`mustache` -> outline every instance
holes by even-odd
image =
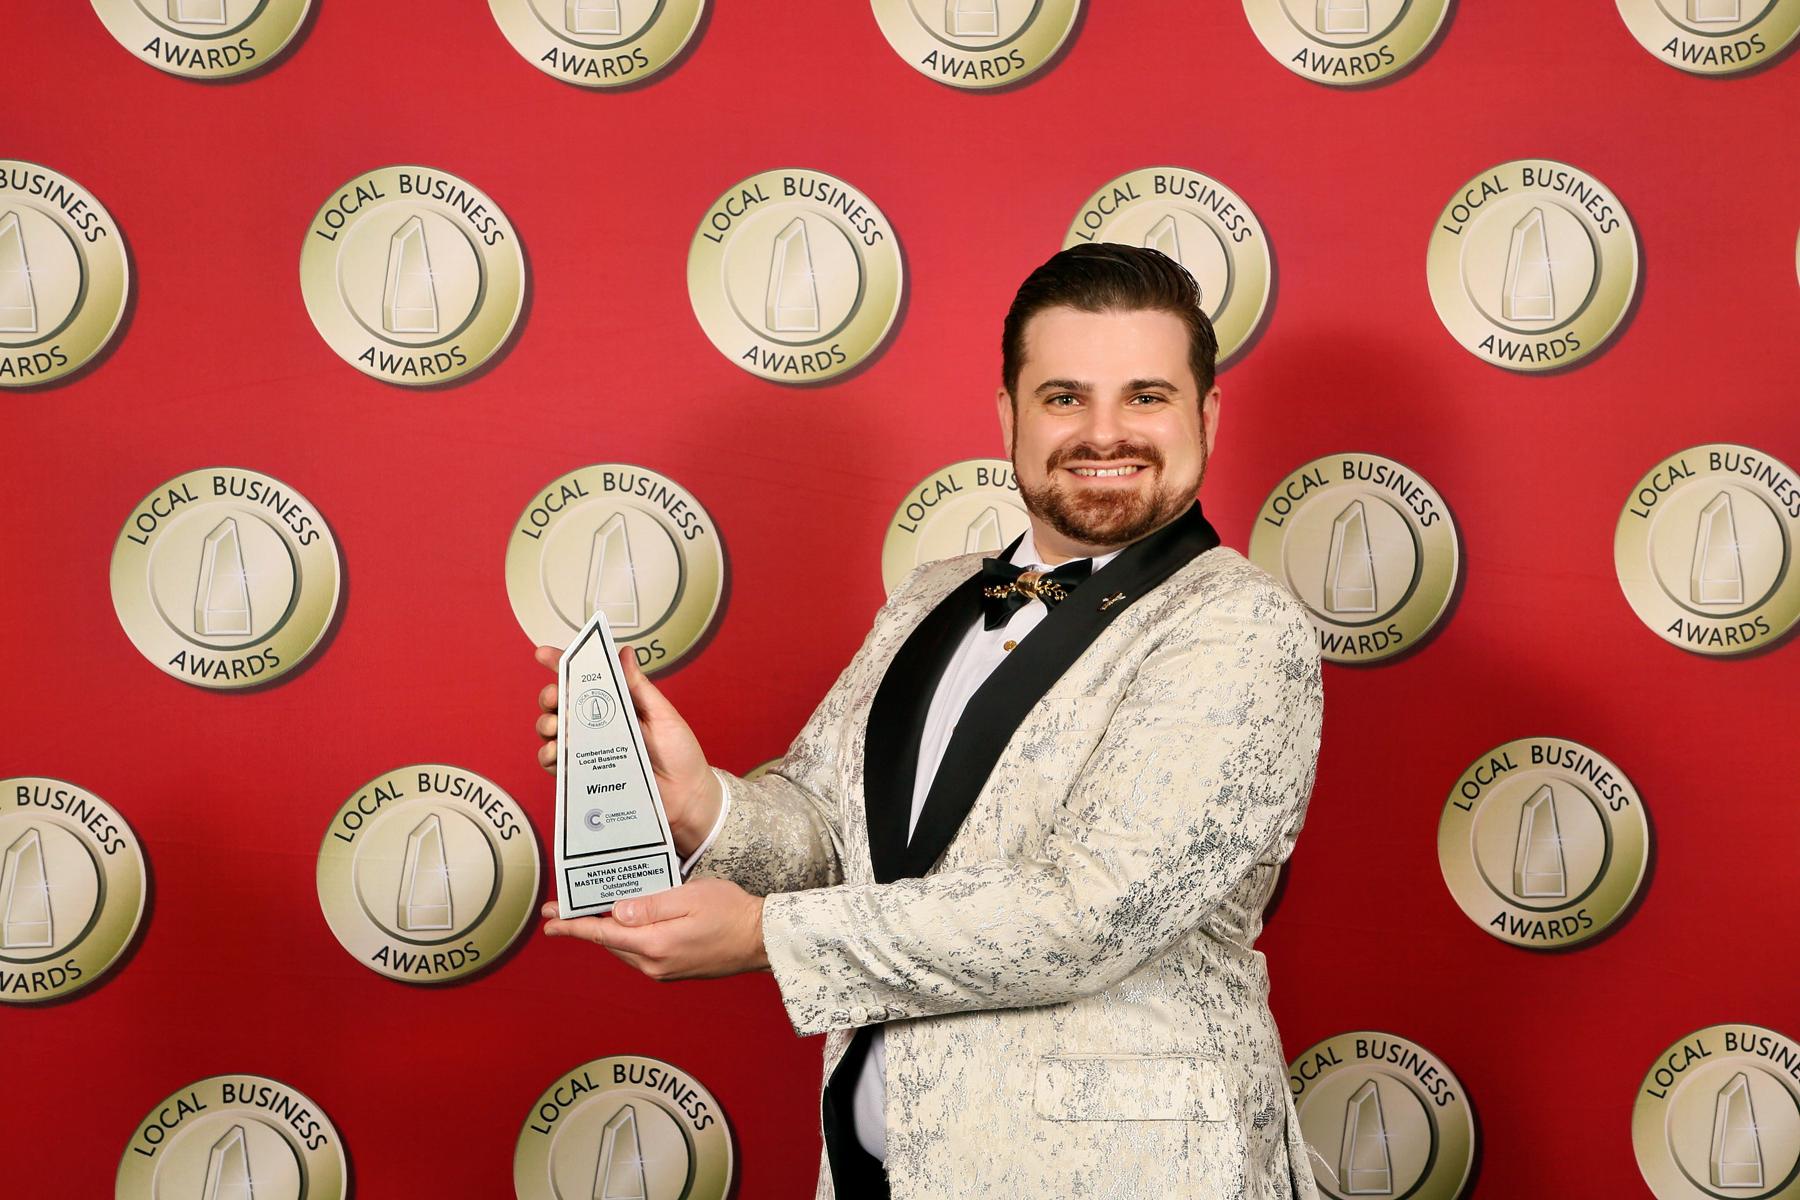
[[[1119,445],[1109,452],[1102,452],[1091,446],[1083,443],[1057,451],[1046,463],[1046,469],[1053,470],[1070,461],[1082,461],[1090,464],[1132,460],[1142,462],[1158,469],[1164,465],[1164,455],[1151,443],[1128,443]]]

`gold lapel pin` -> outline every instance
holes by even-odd
[[[1116,592],[1102,600],[1099,606],[1099,611],[1106,611],[1113,605],[1125,599],[1125,593],[1121,592]]]

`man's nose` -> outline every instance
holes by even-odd
[[[1125,422],[1118,406],[1108,402],[1100,402],[1088,406],[1085,434],[1087,440],[1102,450],[1127,439],[1127,432]]]

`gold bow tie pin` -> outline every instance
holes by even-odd
[[[1060,581],[1051,578],[1044,572],[1026,570],[1010,583],[985,587],[982,594],[991,598],[1002,599],[1014,594],[1022,595],[1028,599],[1037,599],[1049,605],[1056,604],[1067,598],[1068,590]]]

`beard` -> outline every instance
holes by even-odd
[[[1119,546],[1138,540],[1179,516],[1193,503],[1197,489],[1169,488],[1164,481],[1165,458],[1153,444],[1127,443],[1104,455],[1081,443],[1055,452],[1046,464],[1046,482],[1028,487],[1019,469],[1016,451],[1012,462],[1026,510],[1072,541],[1089,546]],[[1149,489],[1083,489],[1078,492],[1061,484],[1060,465],[1073,460],[1092,464],[1132,460],[1147,464],[1142,472],[1151,476]],[[1202,443],[1200,473],[1204,476],[1207,454]]]

